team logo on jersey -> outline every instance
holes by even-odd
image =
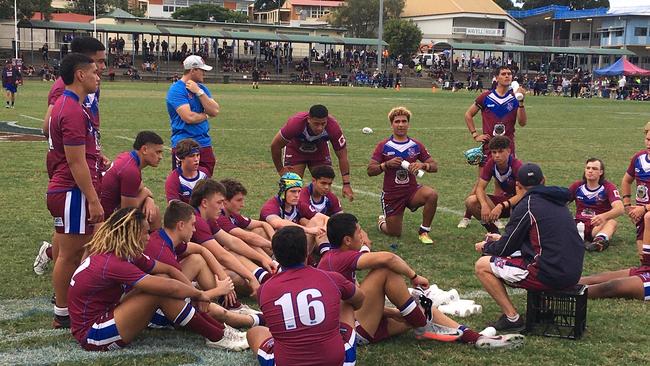
[[[299,148],[300,151],[306,153],[313,153],[317,151],[317,146],[315,143],[309,142],[302,142]]]
[[[514,104],[512,103],[508,103],[506,107],[508,111],[512,111],[514,108]]]
[[[63,227],[64,225],[62,217],[54,217],[54,226],[57,227]]]
[[[346,144],[346,140],[344,136],[345,135],[341,135],[339,139],[338,138],[338,142],[339,146],[344,146]]]
[[[616,198],[620,198],[620,194],[618,190],[614,189],[616,190],[613,190],[613,193]]]
[[[506,263],[507,262],[503,259],[499,257],[495,257],[494,260],[493,265],[498,268],[504,268]]]
[[[410,180],[409,174],[408,170],[404,169],[399,169],[396,171],[395,182],[397,184],[408,184]]]
[[[642,201],[646,201],[648,197],[648,189],[647,187],[643,185],[639,185],[638,187],[637,185],[636,195],[636,199]]]
[[[417,153],[414,147],[410,147],[409,149],[408,147],[407,154],[410,156],[408,157],[413,157],[417,155]]]
[[[505,129],[506,131],[505,124],[501,123],[496,123],[493,129],[493,136],[500,136],[505,135]]]

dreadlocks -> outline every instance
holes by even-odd
[[[142,232],[146,218],[140,209],[131,208],[123,208],[113,213],[100,227],[95,233],[90,242],[86,244],[88,255],[100,254],[112,252],[117,256],[124,259],[135,258],[141,255],[144,248],[144,244],[141,240]]]

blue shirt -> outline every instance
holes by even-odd
[[[204,109],[199,98],[193,93],[186,89],[185,82],[179,80],[171,85],[167,94],[166,101],[172,131],[171,138],[172,148],[181,140],[187,138],[193,138],[202,147],[206,147],[211,146],[211,139],[208,133],[209,129],[209,123],[207,119],[199,123],[193,124],[185,123],[177,113],[177,108],[185,104],[189,104],[191,111],[197,113],[204,113]],[[202,84],[198,84],[208,97],[211,98],[211,94],[207,87]]]

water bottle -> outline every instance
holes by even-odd
[[[585,225],[583,222],[578,222],[576,226],[578,231],[578,233],[583,241],[584,241]]]

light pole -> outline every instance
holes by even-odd
[[[379,3],[379,14],[378,35],[377,58],[377,67],[379,72],[383,71],[382,70],[382,53],[383,39],[382,41],[383,35],[383,5],[384,1],[380,0]]]
[[[17,0],[14,0],[14,8],[15,28],[15,57],[17,60],[18,56],[18,30],[17,23],[18,25],[17,12]]]
[[[96,17],[96,0],[93,0],[93,37],[96,38],[97,38],[97,34]]]

